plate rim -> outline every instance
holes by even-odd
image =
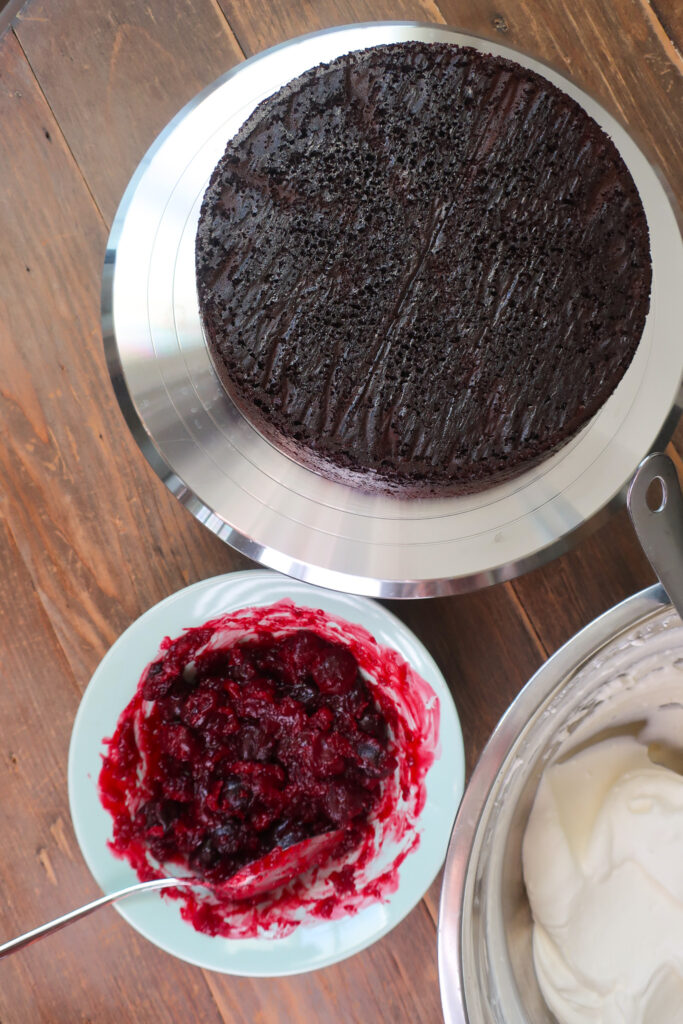
[[[395,893],[385,903],[375,904],[339,921],[316,923],[281,939],[226,939],[201,935],[180,918],[179,901],[162,901],[196,950],[190,952],[145,923],[145,901],[161,901],[159,893],[128,897],[114,908],[142,936],[171,955],[205,969],[248,977],[283,977],[315,970],[342,961],[376,942],[402,921],[418,905],[444,863],[450,832],[464,788],[465,768],[464,744],[458,711],[446,680],[428,649],[412,630],[386,608],[363,597],[321,590],[266,569],[254,569],[219,575],[196,582],[163,598],[133,621],[104,654],[81,697],[71,733],[67,770],[69,806],[76,839],[88,869],[103,892],[114,887],[106,882],[121,871],[121,886],[137,879],[132,868],[107,850],[102,841],[102,828],[111,837],[111,819],[98,801],[97,789],[103,737],[110,734],[140,679],[136,667],[123,687],[113,721],[105,713],[102,730],[83,738],[91,718],[97,714],[98,699],[113,660],[173,604],[190,627],[215,616],[215,608],[200,612],[196,605],[201,597],[225,601],[225,611],[269,604],[288,596],[298,605],[316,606],[319,600],[340,604],[356,612],[358,622],[367,622],[362,613],[370,603],[387,633],[398,637],[394,647],[406,658],[405,649],[420,652],[429,671],[427,681],[440,700],[439,737],[440,756],[436,761],[429,802],[435,803],[434,785],[442,786],[432,811],[431,839],[427,840],[425,827],[415,856],[422,852],[429,869],[410,885],[404,874]],[[270,950],[282,950],[284,963],[293,954],[296,963],[275,970],[270,962],[263,969],[238,963],[243,948],[253,959],[264,942]],[[317,927],[334,937],[341,927],[352,933],[341,946],[333,942],[325,953],[305,941]],[[160,622],[144,642],[152,659],[166,633]],[[220,594],[225,588],[240,593],[245,590],[253,595],[232,603]],[[96,803],[102,827],[90,824],[89,811]],[[367,922],[355,940],[353,934],[358,920],[365,913]],[[327,608],[328,613],[355,621],[340,609]],[[207,958],[200,949],[208,944],[215,958]],[[88,789],[88,805],[84,808],[81,790]],[[392,905],[402,891],[402,901],[392,912]],[[82,761],[84,747],[94,755]],[[435,816],[437,811],[446,822],[445,828]],[[133,659],[138,664],[144,656],[139,652]],[[448,779],[442,778],[445,768],[451,773]],[[304,947],[297,957],[296,943]],[[449,742],[443,744],[445,726]]]

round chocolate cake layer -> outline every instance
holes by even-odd
[[[229,144],[203,199],[196,248],[198,292],[204,328],[217,372],[235,403],[267,438],[318,471],[365,487],[414,494],[445,494],[478,490],[528,468],[567,441],[604,403],[627,370],[641,336],[649,302],[651,270],[647,224],[637,190],[613,143],[578,104],[542,77],[510,61],[447,44],[405,43],[355,52],[307,72],[261,104]]]

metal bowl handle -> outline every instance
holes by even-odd
[[[676,469],[671,459],[663,453],[652,453],[641,462],[630,485],[627,497],[628,510],[641,546],[679,614],[683,619],[683,498]]]

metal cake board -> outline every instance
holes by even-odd
[[[126,420],[147,459],[172,493],[205,525],[233,547],[261,564],[323,587],[383,598],[415,598],[463,592],[507,579],[538,566],[569,548],[613,503],[622,501],[625,487],[642,457],[667,439],[681,412],[680,385],[683,368],[683,246],[671,203],[653,167],[622,126],[585,92],[550,68],[509,48],[438,25],[386,22],[341,27],[298,38],[257,55],[226,74],[189,103],[159,136],[137,169],[121,201],[108,242],[103,276],[102,311],[105,350],[113,384]],[[353,50],[404,40],[448,41],[509,58],[547,77],[580,103],[615,141],[639,189],[649,226],[653,267],[652,304],[638,352],[617,390],[585,428],[557,454],[510,482],[470,496],[419,500],[367,494],[312,473],[271,446],[236,410],[214,373],[200,326],[194,271],[194,242],[201,200],[211,173],[229,140],[260,101],[307,69]]]

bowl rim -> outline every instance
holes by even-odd
[[[477,763],[467,786],[453,826],[445,864],[438,919],[438,971],[445,1024],[469,1024],[462,957],[462,928],[465,890],[470,868],[472,851],[481,821],[500,770],[524,726],[557,686],[620,634],[672,604],[662,584],[655,584],[627,598],[595,618],[548,658],[530,678],[498,722]]]

